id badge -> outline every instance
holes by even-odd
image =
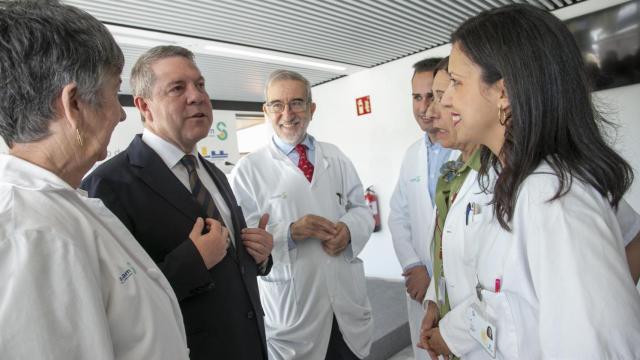
[[[496,350],[496,346],[495,342],[496,336],[496,327],[487,318],[486,314],[480,308],[476,302],[467,309],[467,317],[469,321],[469,333],[489,354],[493,358],[495,358]]]
[[[438,286],[438,290],[437,299],[439,308],[443,308],[441,307],[444,306],[445,302],[446,280],[445,277],[441,276],[439,279]]]

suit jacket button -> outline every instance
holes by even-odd
[[[244,265],[240,267],[240,271],[243,276],[245,273],[245,269]]]
[[[247,314],[248,319],[252,319],[254,317],[254,313],[253,311],[249,311]]]
[[[210,282],[212,283],[208,284],[207,289],[209,289],[210,290],[215,288],[215,284],[214,282]]]

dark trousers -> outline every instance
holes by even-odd
[[[359,358],[351,351],[347,345],[344,340],[336,319],[334,314],[333,319],[331,334],[327,352],[325,360],[359,360]]]

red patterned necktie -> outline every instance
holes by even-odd
[[[298,167],[300,168],[310,183],[312,180],[314,170],[314,166],[308,161],[306,151],[306,145],[302,144],[297,144],[295,149],[299,155]]]

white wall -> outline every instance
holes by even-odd
[[[626,199],[637,212],[640,212],[640,101],[640,84],[636,84],[628,86],[602,91],[595,93],[594,99],[605,111],[607,119],[612,120],[619,127],[612,136],[611,141],[613,145],[632,166],[634,170],[635,180],[630,190],[625,197]]]
[[[255,113],[256,116],[263,116],[264,122],[260,124],[242,129],[237,131],[236,134],[238,145],[238,149],[240,153],[249,153],[257,150],[269,142],[273,134],[273,129],[267,118],[261,113]]]
[[[313,88],[313,96],[318,108],[308,131],[319,139],[336,144],[349,156],[354,163],[365,187],[373,185],[379,197],[383,222],[381,232],[374,233],[362,255],[367,276],[401,279],[401,269],[394,252],[386,221],[389,214],[389,200],[396,182],[402,157],[407,147],[422,135],[412,116],[410,81],[413,63],[423,58],[448,55],[449,45],[408,57],[325,84]],[[608,105],[609,118],[620,125],[614,145],[633,166],[636,174],[636,180],[626,198],[636,210],[640,211],[640,100],[640,84],[599,92],[595,97]],[[355,98],[366,95],[371,95],[372,113],[364,116],[356,116]]]
[[[210,156],[212,149],[218,153],[222,149],[229,157],[218,159],[209,158],[209,160],[214,162],[219,168],[228,173],[232,168],[229,166],[225,166],[223,162],[228,161],[234,164],[238,159],[238,148],[237,144],[235,119],[236,111],[213,110],[213,125],[208,137],[202,140],[197,144],[198,150],[205,157]],[[143,127],[138,110],[134,107],[124,107],[127,114],[127,119],[116,127],[112,135],[111,140],[108,146],[108,156],[106,160],[122,151],[126,149],[132,140],[134,135],[142,132]]]

